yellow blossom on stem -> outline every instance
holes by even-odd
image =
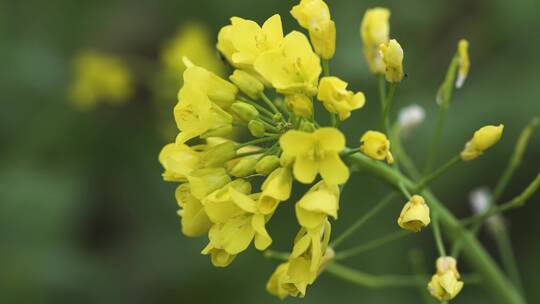
[[[208,232],[212,224],[201,202],[191,194],[190,186],[187,182],[178,186],[175,193],[176,199],[180,209],[177,214],[181,217],[181,228],[183,234],[190,237],[194,237],[202,235]]]
[[[347,89],[348,84],[342,80],[336,77],[324,77],[320,79],[319,90],[317,98],[322,102],[327,111],[337,114],[342,121],[350,117],[352,111],[363,107],[365,103],[365,95],[361,92],[354,93]]]
[[[461,88],[463,85],[467,77],[470,67],[470,63],[468,51],[469,46],[469,42],[465,39],[461,39],[458,44],[459,69],[455,85],[456,85],[457,88]]]
[[[397,223],[401,228],[415,232],[419,232],[423,228],[427,226],[430,222],[430,211],[423,197],[418,195],[413,195],[411,199],[404,206],[398,218]]]
[[[339,154],[345,147],[345,137],[338,129],[332,128],[320,128],[311,133],[295,130],[291,130],[284,134],[280,139],[280,144],[283,150],[282,159],[283,163],[293,163],[293,174],[298,181],[308,184],[313,182],[319,172],[324,181],[330,184],[342,184],[349,178],[349,172],[347,167],[340,158]]]
[[[184,181],[187,175],[191,173],[194,170],[200,168],[200,153],[196,151],[184,144],[171,143],[164,146],[161,151],[158,158],[160,163],[164,169],[162,176],[165,181]]]
[[[454,299],[462,289],[464,284],[460,279],[460,275],[457,269],[457,261],[452,257],[444,256],[438,258],[436,262],[436,273],[428,284],[428,289],[431,295],[440,301],[448,301]]]
[[[288,200],[291,194],[292,186],[292,176],[290,168],[286,167],[281,167],[274,170],[265,180],[261,187],[262,192],[258,202],[258,208],[261,213],[265,214],[269,214],[273,213],[279,203],[280,202]]]
[[[298,221],[302,227],[309,229],[313,229],[317,227],[321,227],[326,221],[327,217],[330,216],[337,220],[337,212],[339,208],[339,197],[340,193],[338,185],[330,185],[322,181],[312,187],[296,204],[296,214]]]
[[[360,151],[368,156],[373,159],[378,160],[386,160],[388,164],[393,164],[394,159],[390,150],[390,142],[387,138],[385,134],[377,131],[366,131],[360,140],[361,144],[360,147]]]
[[[190,184],[192,194],[198,199],[202,200],[207,195],[216,190],[221,188],[231,181],[224,168],[203,168],[192,171],[187,177]]]
[[[379,46],[388,42],[389,38],[390,27],[389,22],[390,13],[389,9],[377,7],[377,8],[368,9],[365,13],[361,24],[360,31],[363,43],[363,51],[370,70],[374,74],[385,74],[385,65],[379,51]]]
[[[329,8],[323,0],[301,0],[299,4],[293,7],[291,11],[292,16],[296,19],[301,26],[309,31],[310,38],[316,53],[324,59],[329,59],[333,57],[335,50],[336,31],[335,24],[331,19]]]
[[[460,154],[462,161],[468,161],[473,160],[482,155],[484,151],[488,149],[499,141],[503,133],[504,125],[501,124],[497,126],[491,125],[485,126],[481,128],[474,133],[473,137],[470,141],[466,143],[464,150]]]
[[[280,16],[276,14],[265,21],[262,27],[253,21],[235,17],[231,17],[231,25],[226,26],[221,29],[218,35],[217,49],[230,61],[233,66],[251,71],[253,70],[253,65],[255,61],[262,53],[278,48],[282,44],[283,34],[281,20]]]
[[[401,82],[404,76],[403,67],[403,56],[404,58],[403,50],[397,40],[393,39],[388,42],[379,46],[381,52],[383,61],[385,65],[385,77],[387,81],[393,83],[397,83]]]
[[[210,220],[214,223],[225,223],[230,219],[243,213],[243,211],[237,207],[232,198],[230,189],[246,194],[250,193],[252,189],[250,183],[243,179],[237,179],[221,187],[205,196],[201,201]]]
[[[125,102],[133,95],[134,87],[133,80],[127,68],[122,60],[115,56],[94,51],[84,51],[77,55],[73,62],[73,82],[69,90],[69,96],[71,101],[78,109],[85,110],[92,108],[97,104],[102,101],[112,104],[120,104]]]
[[[314,53],[306,36],[300,32],[294,31],[287,35],[284,39],[281,47],[262,53],[255,62],[254,66],[256,71],[276,88],[277,91],[284,94],[305,94],[309,96],[314,96],[317,92],[317,85],[319,76],[322,70],[319,57]]]
[[[293,94],[291,95],[286,95],[284,101],[288,109],[290,109],[295,115],[299,117],[308,118],[312,117],[313,113],[313,103],[310,97],[303,94]]]

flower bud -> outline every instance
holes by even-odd
[[[378,8],[367,9],[362,20],[360,31],[363,44],[363,51],[370,70],[374,74],[384,74],[385,70],[385,66],[379,51],[379,46],[384,43],[388,43],[390,27],[389,23],[390,13],[389,9],[377,7]]]
[[[444,256],[446,257],[439,257],[436,262],[436,273],[428,284],[428,289],[431,295],[440,301],[449,301],[456,297],[463,287],[463,282],[459,281],[460,275],[457,269],[457,261],[452,257]]]
[[[259,113],[256,108],[252,105],[242,102],[236,102],[232,104],[230,109],[236,116],[242,120],[247,121],[253,120],[258,118],[259,114]]]
[[[226,162],[230,160],[236,156],[236,151],[235,144],[231,141],[227,141],[220,144],[211,147],[205,151],[202,157],[202,161],[206,167],[217,167],[221,166]]]
[[[484,151],[488,149],[499,141],[503,133],[504,125],[501,124],[497,126],[489,125],[481,128],[475,132],[472,139],[466,144],[464,149],[460,154],[462,161],[469,161],[474,159],[482,155]]]
[[[285,103],[288,108],[297,116],[307,118],[311,117],[313,114],[313,104],[311,99],[305,95],[301,94],[295,94],[293,95],[289,95],[285,96]]]
[[[280,166],[280,158],[274,155],[267,155],[259,160],[256,165],[255,168],[255,172],[259,174],[265,175],[269,174]]]
[[[465,81],[469,71],[470,65],[469,55],[468,52],[469,43],[466,39],[461,39],[458,44],[459,67],[457,78],[455,84],[456,88],[461,88],[463,85]]]
[[[430,222],[430,212],[429,208],[425,202],[424,198],[418,195],[414,195],[405,205],[402,210],[397,222],[401,228],[415,232],[419,232],[423,228],[427,226]]]
[[[335,23],[330,18],[330,12],[326,3],[321,0],[302,0],[299,4],[293,7],[291,11],[292,16],[296,19],[301,26],[309,31],[310,38],[316,53],[323,59],[330,59],[334,56],[335,48],[336,32]]]
[[[266,129],[264,124],[262,121],[256,120],[250,120],[248,124],[248,128],[251,134],[255,137],[264,137]]]
[[[187,178],[190,184],[191,193],[192,193],[194,197],[200,200],[210,193],[221,188],[231,181],[231,180],[224,168],[205,168],[203,169],[194,170]]]
[[[241,91],[249,97],[253,99],[258,99],[259,95],[264,89],[264,85],[257,78],[246,72],[242,70],[235,70],[229,78]]]
[[[229,174],[236,177],[244,177],[253,174],[255,171],[255,165],[256,165],[258,161],[258,157],[248,156],[249,157],[244,157],[239,160],[229,171]]]
[[[315,125],[311,122],[306,120],[302,120],[299,127],[299,130],[302,131],[311,133],[315,131],[316,129]]]
[[[394,161],[393,157],[390,151],[390,142],[387,138],[385,134],[377,131],[367,131],[360,139],[361,143],[360,147],[360,151],[368,156],[373,159],[378,160],[386,160],[388,164],[392,164]]]
[[[402,60],[403,62],[403,56],[404,58],[403,50],[397,40],[393,39],[385,44],[381,44],[379,48],[381,52],[383,61],[385,65],[385,77],[387,81],[393,83],[397,83],[401,82],[404,76]]]

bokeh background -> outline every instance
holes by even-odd
[[[207,0],[76,1],[72,0],[36,1],[0,1],[0,210],[0,303],[279,303],[263,288],[276,263],[252,249],[242,255],[227,269],[212,268],[208,257],[198,254],[206,239],[188,239],[180,234],[173,184],[162,182],[157,156],[162,145],[168,141],[161,128],[174,118],[158,113],[171,111],[177,87],[168,87],[169,102],[158,103],[150,72],[135,75],[138,84],[135,97],[123,106],[100,105],[90,111],[79,111],[69,103],[66,92],[72,80],[72,58],[82,49],[91,48],[123,56],[134,56],[158,68],[160,49],[182,24],[193,20],[205,24],[214,36],[232,15],[262,21],[276,12],[282,15],[286,32],[298,28],[288,11],[297,1]],[[364,90],[369,104],[344,123],[350,145],[356,145],[359,134],[376,124],[378,106],[375,80],[369,73],[361,52],[358,26],[366,8],[380,5],[392,9],[391,35],[400,41],[405,51],[407,79],[399,86],[395,104],[400,107],[416,102],[427,109],[427,120],[406,144],[415,161],[423,161],[435,123],[435,95],[459,38],[469,38],[472,70],[463,89],[455,93],[444,132],[439,162],[456,153],[476,128],[486,124],[505,123],[505,134],[500,143],[477,161],[458,166],[434,184],[435,191],[451,209],[461,216],[469,215],[468,194],[476,186],[494,186],[511,152],[517,135],[532,117],[540,115],[540,40],[534,38],[540,27],[540,2],[533,0],[374,1],[328,0],[338,31],[336,58],[331,61],[332,73],[346,79],[354,90]],[[507,219],[529,303],[540,303],[539,196],[535,195],[526,207],[509,213]],[[419,290],[408,288],[376,290],[357,287],[322,274],[304,300],[288,299],[287,303],[420,303]],[[417,247],[423,254],[425,267],[432,272],[435,249],[430,233],[425,233],[364,253],[346,264],[374,274],[412,274],[409,252]],[[338,234],[389,190],[373,178],[355,176],[342,197],[340,219],[333,227]],[[540,133],[534,135],[522,165],[502,198],[507,200],[518,193],[540,170]],[[396,230],[395,219],[402,205],[396,201],[347,243],[348,247]],[[278,250],[288,250],[296,227],[290,204],[268,225]],[[467,285],[455,303],[493,303],[489,290]],[[484,231],[480,237],[497,259],[494,242]],[[462,263],[461,272],[469,272],[468,264]]]

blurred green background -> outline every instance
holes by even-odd
[[[263,287],[277,263],[250,249],[225,270],[212,267],[208,257],[198,254],[206,242],[205,238],[189,239],[180,234],[173,184],[162,182],[157,156],[165,140],[159,130],[164,118],[156,114],[155,96],[143,84],[138,87],[136,97],[121,107],[103,105],[86,112],[76,111],[67,101],[66,92],[71,80],[71,60],[82,48],[92,48],[116,54],[134,54],[158,65],[159,50],[183,22],[194,20],[206,23],[214,35],[233,15],[261,21],[275,13],[282,15],[286,32],[298,28],[288,11],[297,1],[210,0],[108,1],[53,0],[49,1],[0,1],[0,90],[0,303],[279,303]],[[500,143],[477,161],[459,166],[434,184],[435,191],[451,209],[461,216],[469,215],[468,194],[475,187],[495,184],[513,148],[517,135],[532,117],[540,115],[540,40],[535,38],[540,27],[540,2],[535,0],[374,1],[328,0],[338,31],[336,55],[331,64],[333,73],[347,80],[352,88],[366,92],[368,105],[343,124],[351,146],[356,145],[360,134],[376,125],[378,107],[376,81],[369,73],[362,55],[358,28],[365,8],[384,5],[392,10],[391,35],[400,41],[405,51],[405,66],[408,77],[398,89],[395,104],[400,107],[416,102],[427,109],[427,119],[406,145],[415,160],[424,159],[435,122],[435,95],[459,38],[469,38],[472,68],[463,90],[456,91],[445,129],[439,162],[447,159],[460,149],[475,129],[485,124],[505,123],[505,133]],[[539,195],[535,195],[526,207],[507,214],[508,223],[529,303],[540,303],[540,246]],[[420,303],[417,289],[365,289],[342,282],[323,274],[302,300],[288,299],[287,303]],[[409,256],[411,248],[420,248],[425,256],[425,266],[431,273],[436,255],[430,232],[426,232],[364,254],[348,262],[351,266],[375,274],[412,274]],[[333,225],[336,235],[388,191],[385,185],[369,177],[355,176],[343,195],[339,221]],[[540,169],[540,135],[535,134],[522,165],[503,197],[507,199],[519,193]],[[345,247],[376,238],[396,229],[394,222],[402,203],[395,202],[350,240]],[[297,228],[291,203],[268,224],[277,250],[288,250]],[[487,289],[469,284],[454,303],[494,303]],[[483,231],[480,239],[496,257],[493,240]],[[168,112],[175,101],[160,105]],[[462,262],[460,271],[467,273],[470,268]]]

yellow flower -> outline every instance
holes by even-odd
[[[186,179],[186,176],[196,169],[200,168],[200,153],[183,144],[170,143],[163,147],[159,155],[159,163],[164,167],[163,179],[166,181],[182,181]]]
[[[233,262],[237,255],[233,255],[229,253],[223,249],[214,247],[213,244],[210,243],[200,252],[205,255],[211,254],[211,260],[212,264],[216,267],[227,267]]]
[[[501,124],[497,126],[491,125],[485,126],[481,128],[474,133],[473,137],[470,141],[466,143],[464,150],[460,154],[462,161],[469,161],[474,159],[482,155],[484,151],[488,149],[499,141],[503,133],[504,125]]]
[[[262,53],[277,48],[281,45],[283,38],[283,31],[280,16],[276,14],[271,17],[260,27],[256,22],[236,17],[231,17],[231,25],[226,26],[221,29],[218,35],[218,40],[217,47],[229,61],[235,67],[252,71],[254,62]]]
[[[205,196],[201,201],[210,220],[214,223],[224,223],[236,216],[238,216],[244,213],[241,209],[236,206],[230,194],[230,189],[246,194],[250,193],[252,189],[250,183],[243,179],[237,179],[221,187]]]
[[[404,76],[403,67],[403,50],[397,40],[393,39],[386,43],[380,45],[380,50],[382,54],[382,58],[385,65],[385,77],[387,81],[393,83],[397,83],[401,82]]]
[[[331,19],[329,8],[323,0],[301,0],[300,4],[297,5],[292,8],[291,13],[301,26],[309,31],[311,42],[312,42],[316,53],[324,59],[329,59],[333,57],[335,50],[335,45],[336,33],[335,24]]]
[[[433,275],[431,280],[428,284],[428,289],[432,296],[441,301],[448,301],[454,299],[462,289],[464,284],[460,280],[460,275],[457,269],[457,261],[452,257],[444,256],[446,257],[439,257],[436,262],[436,267],[437,271],[435,275]]]
[[[322,181],[312,187],[296,204],[296,214],[298,221],[302,227],[309,229],[314,229],[321,226],[325,223],[328,216],[331,216],[335,219],[337,219],[337,212],[339,208],[339,197],[340,193],[338,185],[330,185]]]
[[[203,68],[195,65],[186,57],[182,58],[187,68],[183,74],[184,86],[192,86],[201,89],[213,103],[224,109],[228,109],[236,99],[236,95],[238,92],[238,88],[230,82]],[[179,93],[179,101],[180,99],[180,91]]]
[[[313,114],[313,103],[310,97],[303,94],[293,94],[291,95],[286,95],[284,101],[288,109],[290,109],[297,117],[311,118]]]
[[[261,187],[262,192],[258,202],[258,208],[261,213],[266,214],[270,214],[274,212],[280,202],[288,200],[291,194],[292,186],[292,175],[290,169],[286,167],[281,167],[274,170],[265,180]]]
[[[184,56],[188,57],[196,63],[219,75],[225,74],[225,67],[220,61],[216,54],[208,28],[202,24],[195,22],[191,22],[181,26],[173,38],[164,45],[160,54],[161,60],[168,73],[180,77],[185,69],[185,64],[181,61]]]
[[[211,101],[201,89],[191,85],[184,85],[179,94],[179,101],[174,110],[175,120],[180,132],[176,140],[177,143],[184,143],[190,139],[199,136],[203,137],[216,136],[220,136],[228,134],[232,129],[232,116]]]
[[[284,94],[305,94],[309,96],[314,96],[317,92],[317,83],[321,70],[320,59],[313,51],[309,42],[305,35],[297,31],[293,31],[284,38],[282,47],[262,53],[257,59],[254,64],[255,70],[267,80],[268,80],[277,91]]]
[[[190,188],[189,184],[185,183],[178,186],[176,190],[176,199],[179,206],[181,209],[177,212],[181,218],[181,226],[183,234],[190,237],[194,237],[202,235],[208,232],[212,224],[205,211],[204,207],[200,201],[191,194]]]
[[[324,256],[327,251],[331,233],[331,226],[329,221],[325,219],[320,225],[314,228],[308,228],[304,227],[300,230],[295,239],[293,249],[291,254],[291,258],[307,257],[310,262],[310,272],[317,272],[320,268]]]
[[[430,222],[430,211],[423,197],[417,195],[413,195],[411,199],[404,206],[397,221],[398,224],[401,228],[415,232],[419,232],[423,228],[427,226]]]
[[[461,88],[465,81],[469,71],[470,65],[469,55],[468,53],[469,43],[466,39],[461,39],[458,44],[459,69],[456,81],[456,84],[455,84],[457,88]]]
[[[266,288],[269,293],[278,297],[282,300],[286,298],[289,294],[287,290],[284,287],[284,280],[286,279],[287,273],[289,266],[289,262],[285,262],[280,264],[272,274],[270,278],[267,283]]]
[[[387,163],[392,164],[394,161],[393,157],[390,151],[390,142],[387,138],[385,134],[377,131],[366,131],[360,140],[361,142],[360,151],[368,156],[373,159],[378,160],[385,160],[386,158]]]
[[[337,114],[342,121],[346,119],[350,116],[352,111],[363,107],[365,102],[365,97],[363,93],[359,92],[355,94],[351,91],[347,89],[347,83],[336,77],[324,77],[320,79],[319,90],[317,98],[322,101],[324,106],[329,112]]]
[[[111,104],[121,104],[128,100],[133,94],[133,80],[127,68],[124,64],[121,59],[112,55],[101,53],[94,51],[83,51],[74,58],[73,65],[73,82],[69,90],[69,97],[74,106],[81,110],[86,110],[92,108],[101,101],[109,102]]]
[[[192,194],[198,199],[202,200],[207,195],[216,190],[220,189],[231,181],[224,168],[205,168],[192,171],[187,177],[188,181],[189,181]]]
[[[377,8],[368,9],[365,13],[362,21],[360,30],[363,43],[363,51],[370,70],[374,74],[385,74],[385,65],[379,51],[379,46],[388,42],[389,38],[390,25],[389,24],[390,11],[385,8],[381,8],[377,7]]]
[[[340,158],[339,154],[345,147],[345,138],[339,130],[334,128],[321,128],[311,133],[295,130],[291,130],[280,137],[280,144],[283,150],[282,159],[283,163],[289,163],[294,161],[293,170],[293,174],[298,181],[308,184],[313,182],[319,172],[324,181],[330,184],[342,184],[349,178],[349,172],[347,167]]]

